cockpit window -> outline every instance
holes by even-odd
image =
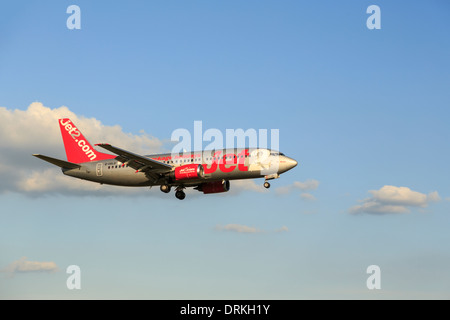
[[[272,156],[284,156],[284,154],[280,152],[275,152],[273,151],[269,154]]]

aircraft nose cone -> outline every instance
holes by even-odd
[[[289,157],[288,162],[290,168],[295,168],[293,167],[297,166],[298,162],[294,159],[290,158]]]

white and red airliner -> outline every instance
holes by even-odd
[[[156,154],[143,156],[103,143],[97,145],[113,153],[109,154],[99,152],[95,150],[70,119],[59,119],[60,127],[67,157],[66,161],[39,154],[32,155],[60,167],[65,175],[104,184],[123,186],[154,186],[159,185],[162,192],[169,193],[173,186],[175,190],[175,197],[181,200],[185,198],[184,188],[191,187],[205,194],[227,192],[230,187],[230,180],[261,178],[265,177],[264,188],[270,188],[269,180],[277,178],[283,173],[297,166],[297,161],[277,151],[264,148],[242,148],[196,151],[177,153]]]

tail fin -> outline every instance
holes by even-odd
[[[115,158],[117,156],[99,152],[95,150],[92,146],[77,128],[73,122],[67,118],[59,119],[59,123],[64,144],[67,158],[68,162],[79,163],[111,159]]]

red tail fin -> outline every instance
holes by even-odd
[[[111,159],[115,158],[117,156],[99,152],[95,150],[92,146],[77,128],[73,122],[70,119],[67,118],[63,119],[59,119],[60,128],[65,148],[67,159],[69,162],[78,163]]]

